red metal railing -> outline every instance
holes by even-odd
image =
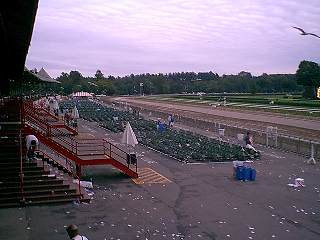
[[[80,198],[83,198],[83,194],[81,192],[80,178],[76,173],[72,164],[68,159],[61,155],[60,156],[60,157],[65,159],[65,164],[61,164],[63,163],[55,159],[50,156],[45,152],[41,150],[37,150],[36,152],[38,152],[41,156],[41,153],[44,157],[44,158],[48,158],[53,164],[54,165],[60,166],[62,168],[71,176],[74,178],[76,178],[78,182],[78,190]],[[43,164],[43,168],[44,168],[44,164],[45,160],[43,159],[42,160]],[[59,155],[58,152],[57,154]]]
[[[77,130],[68,125],[66,125],[64,121],[60,122],[58,117],[54,115],[50,112],[45,109],[38,107],[34,106],[33,102],[27,100],[24,104],[24,115],[33,118],[34,121],[40,122],[45,125],[46,125],[48,133],[49,135],[52,128],[62,128],[66,130],[69,134],[73,135],[77,135]],[[49,118],[53,119],[55,121],[49,121]]]
[[[62,131],[60,128],[56,128],[49,123],[46,119],[40,116],[39,118],[35,108],[29,107],[30,108],[24,111],[24,117],[30,126],[31,127],[43,134],[49,139],[50,139],[51,143],[56,145],[55,151],[58,149],[63,150],[64,153],[79,165],[81,170],[81,165],[88,165],[111,164],[124,171],[126,171],[123,166],[126,166],[130,171],[134,171],[131,169],[132,165],[135,167],[135,173],[134,176],[137,177],[137,161],[133,165],[131,159],[131,155],[114,145],[104,139],[77,139],[67,133]]]

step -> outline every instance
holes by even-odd
[[[75,197],[73,196],[66,199],[61,199],[39,200],[30,202],[26,202],[25,205],[33,206],[34,205],[54,204],[57,205],[69,203],[80,200],[79,199],[79,197]],[[0,208],[15,208],[23,206],[23,205],[20,204],[20,202],[14,202],[10,203],[0,203]]]
[[[0,164],[5,163],[20,163],[21,161],[21,160],[20,156],[0,156]],[[22,160],[24,163],[25,161],[25,155],[23,155]]]
[[[3,165],[8,165],[12,164],[10,165],[20,164],[21,161],[19,157],[19,159],[11,158],[4,158],[0,160],[0,166]],[[27,165],[37,165],[38,160],[37,162],[36,160],[30,161],[26,161],[23,157],[22,162],[22,164]],[[38,161],[41,162],[43,161]]]
[[[61,179],[46,179],[44,180],[24,180],[24,187],[32,186],[37,185],[48,185],[50,186],[52,184],[63,184],[63,180]],[[0,192],[2,187],[2,189],[4,188],[14,186],[18,186],[20,185],[20,181],[9,181],[11,182],[7,182],[0,184]],[[2,186],[3,185],[5,186]]]
[[[19,172],[20,170],[20,163],[19,165],[11,164],[12,165],[8,164],[0,164],[0,172],[15,171]],[[44,168],[41,166],[37,166],[37,164],[31,165],[27,164],[29,165],[22,165],[22,167],[23,171],[34,170],[41,170]]]
[[[21,196],[16,196],[14,197],[3,197],[5,198],[0,197],[0,204],[7,203],[19,203],[21,198]]]
[[[44,170],[41,169],[37,170],[24,170],[23,172],[25,177],[36,175],[49,175],[50,173],[50,171],[48,170]],[[1,172],[0,170],[0,179],[2,175],[3,176],[19,176],[19,171],[7,171]]]
[[[37,172],[36,174],[30,175],[24,175],[24,181],[33,180],[39,180],[52,179],[56,179],[56,175],[52,174],[48,176],[48,174],[42,174],[42,172]],[[0,182],[17,181],[21,180],[20,179],[19,173],[14,175],[0,175]]]
[[[16,165],[21,163],[20,159],[16,159],[14,158],[12,159],[8,158],[4,158],[6,159],[1,159],[0,162],[0,166],[11,165]],[[37,165],[37,161],[27,161],[23,160],[22,163],[24,165],[34,166]]]
[[[45,194],[30,196],[25,196],[26,202],[31,201],[51,200],[66,199],[72,197],[78,198],[79,196],[79,194],[77,193],[67,193],[69,194],[62,193],[56,194],[57,193],[53,194]]]
[[[66,194],[64,193],[60,193],[50,194],[52,193],[47,194],[39,193],[40,194],[29,196],[25,196],[25,200],[27,204],[28,203],[35,201],[52,200],[64,199],[75,198],[73,197],[78,198],[79,196],[79,194],[75,193],[70,193]],[[0,198],[0,204],[3,203],[9,203],[20,202],[21,196],[16,196],[12,197],[8,197]]]
[[[58,199],[46,200],[34,201],[30,202],[26,202],[26,205],[35,205],[52,204],[63,204],[68,203],[79,200],[79,197],[71,197],[68,199]]]
[[[76,189],[72,189],[68,186],[66,184],[66,187],[61,189],[54,190],[46,189],[40,190],[42,189],[31,191],[24,191],[24,196],[32,196],[39,195],[52,194],[52,190],[55,194],[76,193],[77,193],[77,191]],[[0,194],[0,199],[3,198],[18,197],[22,194],[18,191],[17,192],[1,193]]]
[[[63,184],[49,184],[45,185],[35,185],[27,186],[29,185],[24,186],[24,191],[30,192],[31,191],[46,190],[50,189],[51,190],[66,189],[64,188],[69,187],[69,185]],[[19,192],[20,190],[20,186],[9,186],[2,188],[0,186],[0,192],[5,193]]]
[[[11,151],[15,150],[20,151],[20,144],[15,142],[8,142],[0,141],[0,150],[4,150]]]
[[[21,206],[20,203],[15,202],[13,203],[0,203],[0,208],[7,208],[16,207],[20,207]]]
[[[0,158],[2,162],[2,159],[8,158],[13,159],[20,159],[20,152],[11,152],[1,153],[0,151]],[[5,151],[4,149],[2,150],[0,150],[1,151]]]
[[[0,175],[10,176],[21,173],[20,172],[20,167],[9,167],[5,168],[0,168]],[[27,173],[29,176],[32,173],[42,173],[40,172],[44,171],[43,167],[37,166],[33,166],[35,167],[23,167],[22,170],[23,173]]]

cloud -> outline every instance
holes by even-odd
[[[164,0],[160,1],[152,0],[120,0],[116,1],[98,0],[83,1],[79,0],[67,1],[61,0],[40,1],[35,27],[27,61],[27,66],[33,68],[45,67],[52,75],[57,76],[63,71],[67,72],[71,70],[77,69],[85,75],[92,75],[99,67],[105,74],[122,75],[143,72],[202,71],[216,71],[220,73],[235,73],[245,70],[258,74],[265,72],[294,72],[301,60],[306,59],[320,62],[320,58],[316,51],[320,46],[319,39],[299,35],[291,26],[298,26],[320,34],[319,21],[320,3],[316,0],[309,0],[307,4],[298,0]]]

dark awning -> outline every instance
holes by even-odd
[[[23,73],[26,59],[30,43],[37,10],[38,4],[38,0],[5,0],[0,2],[0,73],[0,79],[1,89],[3,90],[10,80],[21,81],[21,77]]]

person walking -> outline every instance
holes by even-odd
[[[75,240],[88,240],[88,238],[79,234],[79,231],[77,226],[73,224],[69,225],[66,229],[66,230],[70,239]]]

